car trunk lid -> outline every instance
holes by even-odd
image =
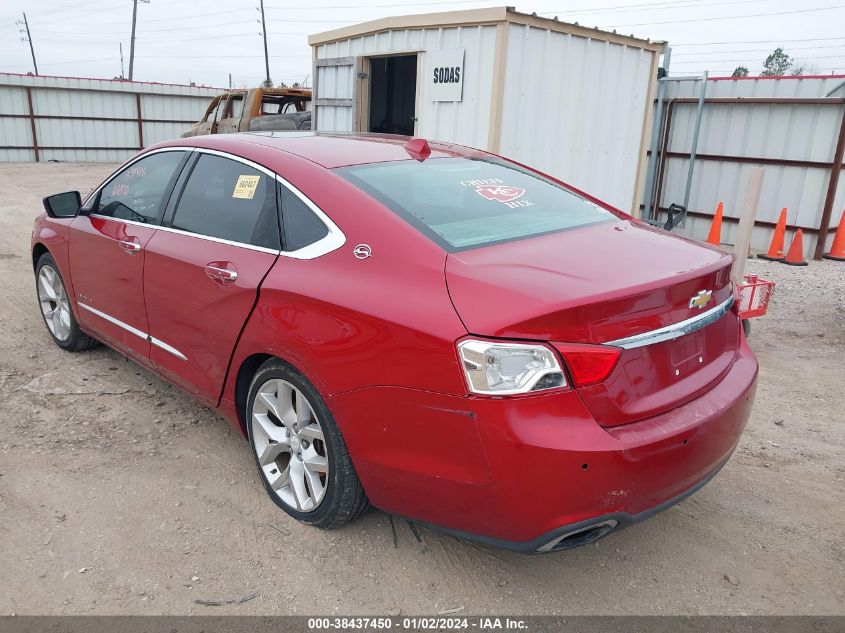
[[[594,225],[534,238],[449,254],[446,266],[447,283],[455,308],[470,333],[487,337],[574,343],[603,344],[618,341],[693,319],[732,299],[730,276],[731,255],[629,220]],[[609,427],[653,416],[687,402],[712,386],[731,366],[739,340],[737,317],[731,312],[700,329],[673,339],[624,349],[613,372],[602,383],[576,388],[598,423]]]

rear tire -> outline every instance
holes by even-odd
[[[35,269],[37,297],[43,320],[48,331],[56,344],[67,351],[74,352],[86,350],[98,345],[98,342],[81,331],[76,320],[59,268],[49,253],[44,253],[39,258]]]
[[[304,523],[326,529],[337,528],[361,516],[369,507],[368,500],[349,456],[348,449],[328,407],[312,384],[297,370],[277,359],[270,359],[262,365],[253,378],[247,399],[245,419],[251,448],[264,486],[271,499],[289,515]]]

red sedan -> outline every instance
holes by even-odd
[[[730,277],[731,256],[649,226],[542,173],[493,155],[452,145],[380,136],[275,135],[271,133],[202,137],[157,144],[122,166],[82,202],[77,191],[48,197],[33,234],[32,249],[40,306],[51,336],[64,350],[79,351],[101,341],[195,395],[248,437],[265,487],[274,503],[302,522],[326,528],[341,526],[373,506],[478,541],[532,553],[581,546],[666,508],[703,486],[728,460],[750,415],[758,365],[743,336]]]

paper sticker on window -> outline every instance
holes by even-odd
[[[248,199],[253,199],[261,176],[241,175],[237,181],[232,196],[233,198]]]

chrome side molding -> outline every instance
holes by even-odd
[[[719,320],[729,311],[735,301],[732,295],[727,300],[708,311],[678,323],[640,334],[604,343],[604,345],[632,349],[679,338],[685,335],[699,330]]]
[[[123,329],[140,338],[148,341],[152,344],[183,360],[187,360],[186,356],[177,349],[162,341],[114,317],[81,302],[77,302],[78,306]]]

